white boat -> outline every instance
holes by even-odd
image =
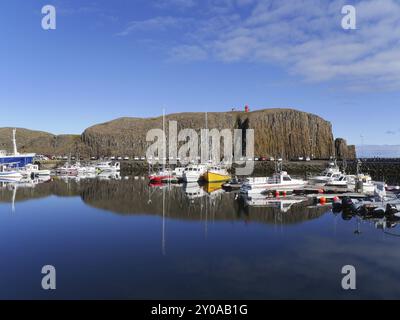
[[[78,175],[79,171],[78,173],[79,166],[73,165],[72,165],[67,162],[63,166],[56,169],[56,173],[62,175],[74,176]]]
[[[277,173],[274,173],[272,177],[262,178],[248,178],[248,181],[241,186],[240,191],[241,193],[250,194],[258,194],[270,191],[293,191],[302,188],[306,185],[306,181],[299,179],[293,179],[286,171],[282,171]]]
[[[355,176],[353,175],[347,175],[343,174],[337,175],[338,174],[333,174],[331,178],[326,182],[325,186],[330,187],[336,187],[349,188],[355,185]]]
[[[77,166],[78,174],[83,175],[95,174],[96,172],[96,167],[92,166],[82,166],[79,161],[75,164],[76,168]]]
[[[33,160],[36,155],[35,153],[19,153],[17,149],[16,136],[16,129],[12,129],[12,136],[13,152],[9,154],[4,150],[0,150],[0,165],[5,164],[3,165],[16,164],[15,166],[22,167],[33,162]]]
[[[95,165],[95,169],[96,169],[102,172],[115,172],[120,171],[120,163],[118,162],[113,162],[107,161],[109,162],[101,162]]]
[[[187,182],[197,182],[201,180],[202,180],[203,175],[206,173],[208,166],[204,164],[192,164],[185,168],[182,176],[184,181]]]
[[[308,199],[304,197],[289,197],[280,199],[274,198],[269,198],[264,196],[256,197],[258,196],[254,197],[248,197],[244,198],[244,202],[246,206],[256,207],[275,208],[279,209],[282,212],[288,212],[293,205],[302,203],[307,202]]]
[[[21,180],[23,177],[23,175],[18,171],[9,167],[10,166],[4,165],[0,165],[0,180]]]
[[[336,163],[337,162],[330,162],[328,166],[322,173],[321,175],[313,177],[314,178],[309,179],[309,183],[311,184],[318,185],[324,185],[329,182],[334,180],[338,180],[343,174],[340,170]]]
[[[173,175],[179,180],[183,180],[183,176],[184,172],[186,169],[186,167],[176,167],[173,171]]]
[[[193,200],[197,198],[201,198],[205,196],[206,195],[206,191],[196,182],[192,182],[184,185],[183,190],[185,195],[189,200]]]
[[[50,170],[40,170],[38,165],[32,164],[27,164],[26,166],[20,169],[19,170],[22,175],[27,176],[32,176],[30,175],[37,176],[50,176],[51,172]]]

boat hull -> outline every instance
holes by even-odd
[[[0,164],[8,164],[13,163],[13,166],[20,167],[24,167],[29,164],[33,163],[33,160],[35,156],[35,154],[25,154],[27,155],[20,154],[22,155],[4,156],[0,156]]]
[[[215,172],[209,171],[204,174],[204,180],[208,182],[225,182],[230,180],[231,178],[229,175],[217,173]]]

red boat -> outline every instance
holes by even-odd
[[[150,182],[153,183],[161,183],[164,181],[174,178],[171,172],[169,171],[161,171],[161,172],[153,174],[152,173],[149,177]]]

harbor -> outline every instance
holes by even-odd
[[[399,294],[397,287],[390,282],[380,291],[370,291],[368,287],[380,285],[371,275],[380,270],[377,263],[382,264],[393,273],[397,272],[396,259],[381,261],[381,254],[391,257],[400,237],[400,189],[398,176],[389,174],[396,166],[396,160],[379,162],[375,159],[338,160],[333,156],[323,159],[308,157],[290,159],[280,156],[243,158],[255,168],[251,175],[236,176],[237,166],[209,157],[205,163],[196,158],[190,160],[169,158],[165,161],[149,156],[110,155],[98,157],[73,154],[62,156],[19,152],[17,129],[9,137],[13,149],[0,155],[0,207],[1,251],[10,256],[11,248],[6,245],[8,240],[32,253],[38,261],[49,259],[59,268],[68,268],[68,272],[58,276],[63,289],[56,292],[55,297],[61,299],[113,299],[117,298],[180,299],[222,298],[227,299],[328,298],[347,299],[346,293],[336,284],[342,261],[357,264],[363,271],[361,278],[364,284],[352,298],[392,298]],[[15,271],[20,280],[13,282],[15,295],[0,289],[0,298],[46,299],[47,293],[33,286],[26,290],[25,284],[32,279],[32,271],[26,272]],[[8,274],[29,257],[25,256],[0,267],[0,272]],[[389,169],[383,176],[378,166]],[[87,284],[82,288],[82,273]],[[108,279],[105,274],[114,275]],[[7,279],[4,285],[11,285]]]

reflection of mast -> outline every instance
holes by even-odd
[[[12,202],[12,211],[14,214],[15,210],[15,202],[17,190],[17,185],[15,184],[13,189]]]
[[[207,206],[208,202],[206,198],[205,219],[205,239],[207,239],[208,233],[208,204]]]
[[[166,250],[165,246],[166,242],[165,237],[165,188],[163,188],[163,195],[162,208],[163,212],[162,223],[162,253],[165,257],[166,254]]]

